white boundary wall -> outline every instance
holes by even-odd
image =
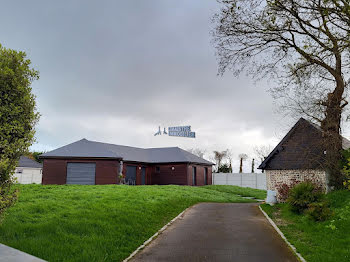
[[[14,177],[17,178],[17,183],[22,184],[30,184],[34,183],[37,184],[41,184],[42,182],[42,169],[40,168],[33,168],[21,167],[17,167],[15,173],[14,172]]]
[[[212,174],[213,180],[213,185],[235,185],[237,186],[253,188],[266,190],[267,189],[266,178],[266,173],[214,173]]]

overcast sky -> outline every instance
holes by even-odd
[[[178,146],[182,148],[201,148],[206,150],[207,159],[213,150],[232,149],[234,158],[234,168],[238,170],[238,154],[246,153],[252,158],[254,146],[276,144],[293,123],[277,113],[267,89],[272,84],[268,80],[254,84],[250,78],[243,76],[238,79],[228,72],[222,77],[217,75],[217,62],[210,34],[212,17],[219,9],[219,4],[213,0],[182,1],[178,0],[126,1],[17,1],[2,1],[0,11],[0,41],[5,47],[26,51],[34,67],[40,71],[40,79],[33,84],[33,91],[37,97],[38,110],[42,115],[36,130],[37,143],[32,146],[33,150],[50,150],[83,138],[104,142],[141,147],[157,147]],[[191,125],[196,134],[196,139],[161,136],[153,136],[159,127]]]

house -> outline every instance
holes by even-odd
[[[41,184],[42,180],[42,164],[39,163],[27,157],[23,156],[21,156],[19,160],[18,164],[15,170],[14,177],[16,178],[18,183],[23,184],[33,184],[31,183]]]
[[[324,190],[328,191],[328,176],[327,172],[323,166],[326,152],[322,143],[323,140],[322,131],[320,127],[302,118],[299,119],[299,120],[262,163],[258,168],[266,171],[267,183],[267,189],[276,191],[283,184],[289,185],[294,182],[299,182],[307,180],[314,182],[324,188]],[[350,148],[350,141],[344,138],[343,139],[343,149],[347,149]]]
[[[45,153],[40,156],[43,160],[43,173],[42,184],[86,184],[90,185],[99,184],[115,184],[120,182],[118,173],[122,173],[126,183],[136,185],[150,185],[154,184],[163,185],[171,184],[182,185],[204,185],[212,183],[212,163],[177,147],[161,148],[148,148],[148,149],[117,145],[98,142],[83,139],[49,152]]]

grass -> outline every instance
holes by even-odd
[[[255,197],[253,198],[264,200],[266,197],[266,190],[263,190],[248,188],[236,186],[218,185],[209,185],[211,186],[206,186],[204,187],[210,190],[213,190],[227,193],[240,195],[246,197]]]
[[[237,195],[241,190],[235,187],[219,186],[198,187],[178,186],[126,186],[116,185],[94,186],[62,185],[64,186],[19,185],[20,193],[19,201],[2,215],[0,225],[0,242],[49,261],[121,261],[169,221],[186,208],[200,202],[253,202]],[[256,192],[253,190],[245,193],[247,194]]]
[[[309,262],[350,261],[350,191],[336,191],[326,195],[329,201],[334,214],[332,218],[327,221],[321,222],[315,222],[304,215],[297,215],[291,212],[287,204],[279,204],[272,207],[265,204],[261,206],[267,214],[272,218],[291,243],[296,247],[298,252]]]

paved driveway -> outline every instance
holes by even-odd
[[[13,248],[0,244],[0,262],[45,262],[45,260],[40,259],[23,252]]]
[[[167,229],[144,249],[134,257],[133,261],[227,261],[248,262],[298,261],[292,252],[268,222],[259,209],[257,204],[237,204],[201,203],[193,207],[186,212],[183,217],[179,219]]]

